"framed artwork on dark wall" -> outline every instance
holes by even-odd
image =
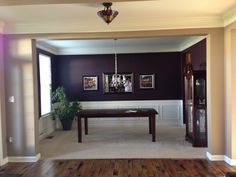
[[[155,89],[155,74],[140,74],[139,81],[140,81],[139,84],[140,82],[139,86],[140,84],[140,89]]]
[[[103,73],[103,92],[106,93],[133,93],[133,73],[120,73],[116,74],[112,73]]]
[[[88,91],[91,90],[98,90],[98,76],[83,76],[83,90],[87,91],[88,89]]]

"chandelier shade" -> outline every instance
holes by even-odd
[[[103,3],[104,9],[102,10],[97,12],[97,15],[103,19],[107,24],[111,23],[116,16],[118,15],[118,11],[114,10],[112,10],[111,5],[112,7],[112,3],[110,2],[105,2]]]

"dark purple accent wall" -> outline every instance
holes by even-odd
[[[189,52],[191,55],[191,62],[193,66],[193,68],[195,71],[200,70],[206,70],[206,39],[203,39],[203,40],[188,48],[183,51],[183,56],[185,57],[186,52]],[[185,64],[185,59],[184,62]]]
[[[53,75],[53,88],[60,86],[64,86],[67,94],[70,100],[89,101],[125,100],[171,100],[182,99],[181,94],[181,66],[181,52],[169,52],[165,53],[150,53],[128,54],[118,54],[118,72],[132,72],[134,75],[134,93],[112,94],[103,94],[103,86],[102,73],[110,72],[114,72],[114,54],[108,55],[66,55],[56,56],[55,61],[53,61],[52,71]],[[82,78],[84,76],[88,76],[91,75],[98,75],[99,87],[97,91],[83,91]],[[139,89],[139,74],[151,74],[155,73],[155,89]]]

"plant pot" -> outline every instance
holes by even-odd
[[[61,119],[61,123],[63,131],[64,130],[71,130],[73,120],[69,119]]]

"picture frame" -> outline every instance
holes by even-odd
[[[133,93],[134,89],[134,80],[133,73],[118,73],[117,75],[119,82],[119,84],[118,85],[113,83],[114,73],[103,73],[103,93]]]
[[[83,76],[83,90],[88,91],[98,90],[98,76]]]
[[[155,89],[155,74],[140,74],[139,81],[140,89]]]

